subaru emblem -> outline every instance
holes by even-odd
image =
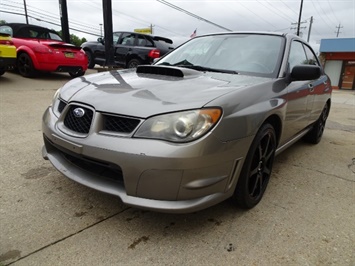
[[[75,108],[73,111],[74,116],[78,118],[80,118],[84,116],[85,114],[85,110],[83,108],[77,107],[79,108]]]

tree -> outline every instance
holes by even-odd
[[[8,23],[4,20],[0,20],[0,25]]]
[[[76,45],[74,46],[79,46],[83,43],[87,41],[85,38],[81,38],[81,39],[77,36],[74,34],[70,34],[70,43]],[[62,37],[62,31],[61,30],[59,31],[55,31],[59,34],[58,35]]]

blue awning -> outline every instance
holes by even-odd
[[[322,39],[321,41],[320,48],[320,52],[355,52],[355,38],[335,38],[333,39]]]

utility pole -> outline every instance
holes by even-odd
[[[24,4],[24,8],[26,20],[26,24],[29,24],[28,19],[27,8],[26,4],[26,0],[23,0]]]
[[[102,32],[102,25],[104,24],[101,23],[99,24],[100,28],[100,37],[102,38],[103,37]]]
[[[294,27],[289,28],[291,29],[289,30],[299,30],[298,35],[297,33],[294,33],[298,36],[302,37],[301,34],[302,36],[302,32],[300,30],[302,29],[306,29],[306,27],[305,26],[301,27],[300,25],[306,23],[307,23],[307,21],[303,21],[298,23],[297,22],[293,23],[290,24],[293,25],[298,25]]]
[[[337,32],[335,33],[337,33],[336,37],[338,37],[341,32],[340,31],[341,27],[342,28],[344,27],[340,25],[342,24],[339,23],[339,26],[336,26],[337,30]]]
[[[310,23],[308,33],[307,42],[309,42],[310,38],[311,31],[312,27],[313,20],[313,16],[311,16],[310,21]]]
[[[110,0],[102,0],[103,6],[103,12],[104,32],[105,56],[105,66],[109,67],[113,67],[115,63],[114,60],[114,53],[113,36],[113,32],[112,11],[112,1]]]
[[[60,17],[61,19],[62,34],[63,40],[68,43],[70,43],[70,37],[68,19],[67,4],[67,0],[59,0]]]
[[[300,30],[301,19],[302,15],[303,1],[304,0],[301,0],[299,15],[298,23],[297,32],[297,36],[299,36]]]

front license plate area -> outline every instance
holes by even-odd
[[[82,153],[83,146],[69,141],[63,139],[59,137],[54,134],[52,134],[51,139],[52,142],[62,147],[75,153],[80,154]]]

